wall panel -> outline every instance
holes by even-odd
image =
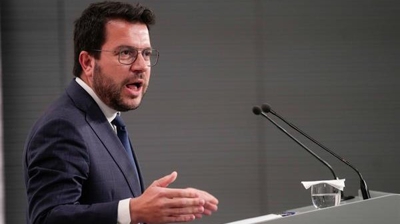
[[[397,114],[400,110],[398,81],[400,52],[399,2],[387,0],[293,1],[289,0],[249,1],[189,1],[179,0],[163,1],[147,0],[141,2],[156,11],[157,22],[151,31],[153,46],[161,51],[160,63],[153,69],[150,87],[142,105],[138,110],[124,114],[147,184],[174,170],[178,170],[179,178],[171,187],[196,187],[208,190],[220,198],[220,210],[212,216],[194,223],[222,223],[311,204],[309,193],[300,186],[300,180],[307,180],[331,178],[330,173],[302,149],[262,118],[251,114],[252,106],[266,102],[285,117],[353,163],[363,174],[371,189],[399,193],[397,175],[399,150]],[[51,101],[60,94],[72,78],[73,47],[72,42],[73,22],[90,1],[50,1],[2,0],[1,17],[3,72],[4,143],[7,223],[24,223],[25,198],[21,160],[24,141],[30,126]],[[358,187],[358,178],[351,170],[299,137],[303,141],[332,164],[339,176],[347,179],[346,194],[355,195]]]

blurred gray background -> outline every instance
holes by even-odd
[[[251,0],[191,0],[141,0],[143,4],[152,8],[157,16],[157,24],[151,29],[152,45],[161,52],[160,62],[152,71],[151,85],[142,105],[138,110],[124,114],[147,185],[174,170],[179,171],[178,179],[171,187],[197,187],[213,193],[220,200],[219,211],[212,216],[193,222],[217,224],[286,210],[311,204],[310,194],[299,182],[303,180],[332,179],[330,171],[263,118],[252,113],[252,106],[268,103],[281,115],[348,160],[361,171],[371,190],[400,193],[399,158],[400,135],[398,114],[400,110],[400,1],[396,0]],[[72,38],[73,22],[91,1],[19,0],[1,0],[1,47],[3,72],[4,150],[5,165],[6,223],[24,223],[26,202],[22,168],[22,154],[25,138],[31,126],[48,104],[61,94],[72,78],[73,50]],[[345,195],[356,195],[359,187],[358,176],[349,168],[308,141],[296,135],[302,141],[332,165],[339,177],[346,179]]]

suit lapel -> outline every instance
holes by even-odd
[[[110,124],[96,103],[88,93],[73,80],[67,89],[67,93],[72,99],[78,107],[86,113],[86,119],[89,125],[92,129],[94,133],[98,136],[100,142],[102,143],[124,175],[127,182],[131,190],[131,192],[134,196],[138,196],[142,193],[137,191],[135,186],[140,185],[141,190],[143,190],[143,187],[141,183],[141,177],[139,167],[137,167],[138,172],[139,176],[139,183],[135,183],[134,169],[133,165],[130,161],[126,155],[125,149],[111,127]]]
[[[133,165],[129,159],[126,155],[126,152],[123,146],[117,136],[112,129],[108,121],[99,123],[88,114],[87,115],[87,119],[88,123],[91,127],[110,154],[121,170],[124,174],[132,192],[134,196],[138,196],[141,194],[140,189],[134,186],[141,186],[141,183],[135,183],[135,174]],[[139,169],[138,172],[139,175]]]

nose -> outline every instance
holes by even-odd
[[[132,63],[131,68],[131,70],[136,71],[144,71],[148,69],[149,69],[148,63],[149,62],[145,60],[141,52],[138,52],[138,54],[136,60]]]

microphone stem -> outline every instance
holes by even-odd
[[[325,161],[312,151],[308,148],[305,145],[295,138],[283,128],[279,125],[266,114],[267,113],[261,112],[261,116],[262,115],[266,118],[289,137],[302,147],[304,149],[307,151],[322,163],[329,168],[331,172],[334,177],[334,179],[338,179],[338,178],[333,170],[333,168]]]
[[[304,132],[293,124],[289,122],[274,111],[271,108],[270,112],[291,127],[297,131],[316,144],[341,161],[353,169],[358,175],[360,179],[360,188],[363,198],[363,199],[367,199],[371,198],[367,185],[363,177],[359,171],[346,160],[328,148],[323,145],[313,138]]]

